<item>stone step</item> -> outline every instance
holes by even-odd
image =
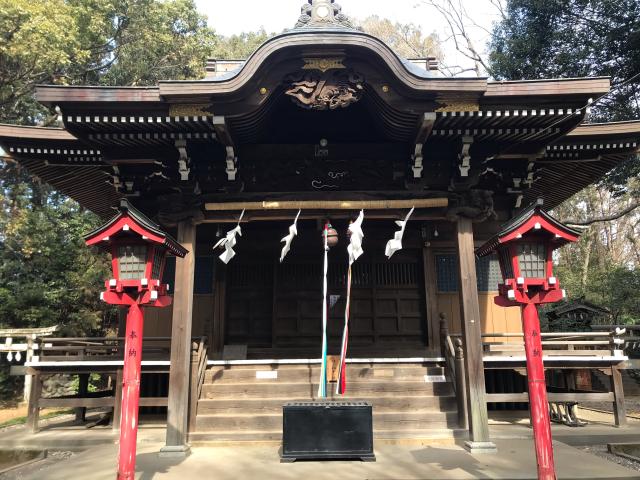
[[[247,368],[240,366],[231,368],[220,366],[215,366],[208,369],[205,375],[204,383],[234,382],[245,383],[251,381],[263,382],[276,381],[283,381],[289,383],[303,382],[308,383],[318,379],[320,374],[320,366],[316,365],[309,366],[297,365],[283,365],[275,366],[265,365],[260,368]],[[422,378],[426,375],[434,377],[445,376],[444,368],[437,366],[409,366],[405,365],[399,366],[370,366],[348,365],[347,370],[347,380],[355,379],[359,381],[370,380],[413,380]]]
[[[309,398],[260,398],[238,399],[201,399],[198,403],[197,415],[232,414],[261,414],[282,412],[282,406],[290,402],[309,401]],[[349,401],[369,401],[377,412],[400,411],[432,411],[455,412],[457,408],[455,395],[449,396],[402,396],[382,397],[366,399],[362,398],[344,397]]]
[[[235,399],[256,397],[291,398],[312,399],[316,397],[319,385],[310,383],[289,383],[281,382],[253,383],[223,383],[203,384],[201,399]],[[428,383],[424,381],[370,381],[366,382],[352,381],[348,383],[349,398],[400,396],[449,395],[453,394],[452,387],[449,382]],[[328,388],[331,395],[335,387],[331,383]]]
[[[269,443],[280,443],[282,439],[282,428],[270,431],[229,431],[193,432],[189,434],[189,443],[194,446],[209,446],[234,444]],[[420,445],[427,445],[431,441],[438,444],[444,441],[452,441],[467,437],[467,430],[455,428],[434,428],[397,431],[391,430],[378,430],[374,428],[374,442],[415,440],[420,441]]]
[[[375,429],[393,431],[397,432],[407,429],[411,430],[431,428],[452,428],[457,426],[457,412],[417,412],[405,412],[373,413],[373,425]],[[265,414],[253,415],[249,414],[207,415],[197,415],[196,422],[196,432],[223,430],[222,431],[244,430],[259,431],[273,431],[282,427],[283,417],[281,413]]]

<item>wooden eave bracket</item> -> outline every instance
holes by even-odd
[[[229,181],[235,181],[236,179],[238,159],[235,153],[235,147],[224,116],[213,116],[213,124],[217,139],[221,144],[225,146],[226,152],[226,171]]]
[[[431,134],[436,120],[436,112],[425,112],[419,123],[418,132],[416,136],[414,152],[412,156],[412,162],[413,178],[421,178],[423,170],[423,150],[424,144]]]
[[[459,168],[461,177],[468,177],[471,166],[471,161],[470,148],[474,140],[473,136],[462,136],[462,142],[461,151],[458,156],[459,162],[458,168]]]
[[[179,139],[175,141],[175,146],[180,154],[178,162],[179,168],[179,172],[181,181],[188,181],[190,172],[190,167],[189,169],[190,161],[187,151],[187,141],[184,139]]]

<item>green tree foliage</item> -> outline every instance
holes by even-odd
[[[202,78],[206,60],[216,44],[215,32],[206,25],[206,18],[198,13],[192,0],[54,0],[40,1],[18,0],[0,0],[0,98],[0,120],[16,123],[32,123],[42,117],[43,111],[33,99],[34,85],[41,83],[113,85],[152,85],[163,79]]]
[[[275,33],[269,34],[263,29],[253,32],[246,32],[226,37],[219,37],[212,52],[212,58],[220,60],[246,60],[259,46],[270,38],[276,35]]]
[[[575,244],[568,245],[559,250],[557,273],[564,288],[566,288],[570,298],[578,298],[583,297],[588,301],[607,308],[611,311],[615,322],[623,322],[640,321],[640,298],[637,294],[640,283],[640,242],[637,237],[640,232],[640,212],[636,211],[612,221],[594,223],[584,230],[580,241]],[[638,182],[631,182],[630,191],[621,197],[615,196],[605,189],[592,186],[579,193],[556,209],[554,213],[557,217],[566,221],[580,221],[609,214],[613,211],[617,211],[634,202],[637,196]]]
[[[82,48],[72,10],[63,0],[51,0],[47,2],[19,0],[0,0],[0,118],[4,121],[31,123],[31,115],[41,111],[32,95],[34,84],[55,80],[58,75],[77,61],[84,62],[88,59],[88,51]]]
[[[597,103],[590,119],[594,121],[614,121],[640,118],[640,20],[640,2],[636,0],[507,0],[503,19],[495,27],[490,47],[490,64],[492,74],[498,79],[514,80],[518,79],[559,78],[594,76],[611,76],[613,92]],[[620,186],[625,184],[627,179],[640,173],[640,160],[628,163],[615,170],[608,179],[610,185]],[[634,81],[624,83],[635,76]]]
[[[16,164],[5,165],[5,170],[18,188],[5,188],[0,200],[1,216],[0,233],[0,327],[29,327],[59,325],[62,334],[79,335],[98,332],[111,318],[110,311],[104,309],[99,300],[98,294],[109,269],[107,258],[88,249],[84,244],[82,235],[98,224],[99,220],[91,213],[81,209],[71,200],[55,193],[27,178],[20,178],[22,173]]]
[[[0,0],[0,122],[26,124],[42,123],[50,114],[35,101],[33,93],[36,84],[150,85],[164,79],[200,78],[204,75],[204,63],[216,44],[217,38],[196,9],[193,0]],[[113,312],[99,302],[98,293],[110,269],[105,257],[89,250],[83,243],[82,235],[97,225],[98,219],[69,199],[42,185],[12,161],[1,161],[0,166],[0,325],[22,327],[60,325],[62,334],[78,335],[96,333],[113,319]]]

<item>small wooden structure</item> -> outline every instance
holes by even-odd
[[[14,360],[19,364],[24,354],[24,362],[31,362],[38,349],[38,345],[37,340],[42,337],[46,337],[54,334],[57,330],[59,326],[50,326],[52,327],[30,328],[18,328],[0,329],[0,354],[5,354],[10,362]],[[23,394],[23,400],[29,403],[29,394],[31,387],[31,376],[25,374],[24,367],[17,365],[11,366],[11,375],[25,375],[25,380]],[[24,343],[14,343],[15,338],[20,339],[24,338]]]
[[[193,254],[166,267],[174,298],[172,311],[147,313],[145,329],[150,336],[171,337],[167,446],[185,446],[203,372],[190,367],[191,337],[207,337],[208,362],[219,361],[225,345],[247,346],[247,362],[307,361],[319,357],[321,293],[318,225],[327,218],[341,232],[360,207],[365,209],[365,255],[354,265],[349,355],[353,360],[426,359],[441,363],[446,351],[451,379],[456,365],[466,362],[468,382],[456,376],[457,394],[473,441],[489,441],[484,364],[522,368],[521,360],[496,360],[483,351],[483,339],[521,333],[519,311],[492,305],[499,278],[497,258],[476,259],[474,249],[497,232],[501,224],[541,197],[550,210],[638,152],[640,121],[587,124],[589,100],[610,92],[609,78],[590,78],[495,82],[482,78],[446,78],[399,57],[380,40],[351,27],[338,6],[331,1],[309,1],[296,27],[267,41],[234,71],[194,81],[163,81],[151,87],[39,86],[36,98],[47,107],[59,107],[64,129],[0,125],[0,143],[9,156],[37,176],[106,220],[123,197],[176,236],[179,243]],[[330,255],[328,289],[335,306],[329,312],[329,354],[338,353],[347,265],[343,242]],[[225,266],[211,248],[236,221],[245,208],[236,256]],[[393,235],[395,224],[415,205],[400,251],[389,261],[384,256],[384,245]],[[299,233],[285,262],[279,263],[280,241],[300,207]],[[446,317],[451,342],[440,335],[440,312]],[[34,374],[46,367],[33,364]]]

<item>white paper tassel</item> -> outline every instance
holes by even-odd
[[[246,210],[243,210],[239,218],[237,226],[233,229],[227,232],[226,236],[218,241],[213,248],[214,250],[220,247],[224,247],[225,251],[219,256],[220,260],[226,264],[236,255],[235,251],[233,249],[237,242],[236,235],[242,236],[242,233],[240,223]]]
[[[385,255],[389,258],[396,252],[402,249],[402,241],[407,222],[414,211],[413,207],[406,216],[404,221],[398,221],[394,222],[400,227],[400,230],[395,232],[394,238],[387,242],[385,251]]]
[[[283,238],[282,238],[281,242],[284,242],[285,244],[282,249],[280,260],[281,264],[290,250],[294,237],[297,236],[297,222],[301,212],[301,210],[299,210],[295,218],[294,222],[289,228],[289,234]]]
[[[362,245],[364,234],[362,230],[362,225],[364,218],[364,212],[362,209],[357,219],[352,223],[348,227],[350,234],[350,242],[347,248],[349,256],[349,265],[351,265],[364,253],[363,250]]]

